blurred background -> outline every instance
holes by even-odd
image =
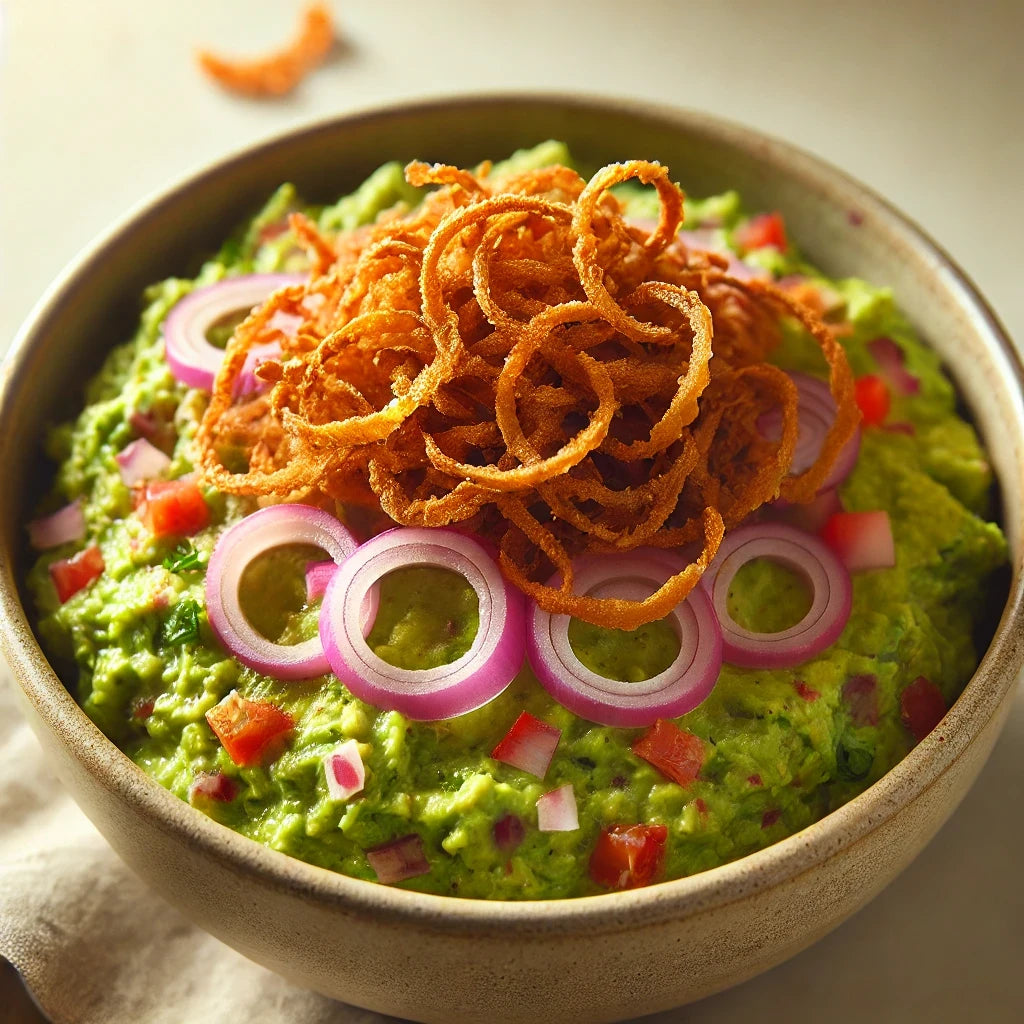
[[[339,40],[329,60],[285,99],[256,101],[227,94],[199,73],[193,54],[200,45],[228,55],[262,54],[291,38],[303,4],[297,0],[0,0],[0,354],[48,284],[81,247],[146,196],[239,147],[322,117],[423,96],[504,90],[566,90],[645,99],[700,109],[748,124],[809,149],[867,183],[918,221],[972,276],[1020,345],[1024,341],[1020,234],[1024,220],[1024,1],[860,0],[856,5],[789,0],[630,0],[521,0],[505,5],[453,0],[428,5],[407,0],[333,0]],[[1024,799],[1024,695],[1019,695],[1009,725],[978,786],[925,854],[873,904],[812,950],[743,987],[657,1021],[811,1020],[853,1020],[1008,1021],[1024,1018],[1018,975],[1024,943],[1024,884],[1019,867]],[[0,1020],[15,1012],[9,975],[0,976]]]

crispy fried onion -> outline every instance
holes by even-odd
[[[545,609],[628,630],[663,616],[692,590],[718,549],[724,532],[779,495],[796,502],[812,499],[858,421],[850,369],[835,338],[813,313],[767,282],[735,280],[717,260],[671,245],[682,222],[683,195],[659,164],[637,161],[605,167],[588,183],[563,166],[493,180],[488,172],[411,163],[406,174],[414,184],[437,186],[417,209],[334,239],[322,238],[309,220],[293,224],[313,268],[308,284],[281,289],[241,324],[230,343],[196,442],[205,480],[226,492],[284,501],[299,495],[369,516],[374,529],[396,523],[432,527],[459,523],[497,542],[505,575]],[[789,473],[797,434],[797,392],[791,378],[768,361],[786,318],[800,323],[821,349],[838,413],[817,461],[798,476]],[[575,593],[571,559],[582,551],[626,551],[640,546],[679,549],[690,554],[687,566],[641,603]],[[649,234],[628,223],[609,188],[632,177],[656,187],[662,216]],[[254,399],[236,400],[233,384],[251,349],[274,336],[283,354],[258,370],[270,389]],[[770,441],[757,428],[761,415],[781,410],[782,436]],[[289,338],[273,332],[278,311],[301,319],[302,327]]]
[[[290,44],[267,56],[250,59],[230,59],[219,56],[207,50],[198,50],[197,59],[202,70],[225,89],[251,97],[268,97],[285,95],[297,86],[304,76],[325,59],[334,43],[335,31],[330,11],[325,4],[319,3],[308,7],[303,11],[301,23],[297,34]]]

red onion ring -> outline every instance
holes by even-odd
[[[836,416],[836,406],[827,382],[793,370],[789,374],[798,389],[798,435],[791,466],[791,474],[798,475],[810,467],[819,456],[825,437]],[[820,488],[819,493],[835,487],[844,481],[856,464],[860,445],[860,432],[858,428],[845,446],[841,449]],[[759,417],[757,427],[767,440],[777,440],[781,437],[782,415],[780,410],[774,409]]]
[[[278,644],[266,638],[250,624],[239,603],[239,586],[245,569],[258,556],[283,545],[308,544],[322,548],[340,565],[357,549],[357,542],[337,519],[322,509],[300,504],[280,504],[261,509],[238,522],[221,536],[210,558],[206,579],[206,603],[210,624],[223,645],[244,665],[277,679],[304,679],[327,673],[330,669],[319,635],[294,645]],[[372,621],[376,607],[365,606],[355,618],[361,625]],[[376,595],[368,594],[371,603]]]
[[[659,718],[674,718],[695,708],[708,696],[716,683],[722,662],[722,635],[706,592],[698,587],[670,613],[680,641],[680,652],[667,670],[639,683],[611,680],[588,669],[574,654],[568,636],[570,615],[553,615],[535,606],[527,636],[527,657],[537,679],[557,701],[572,712],[598,724],[615,727],[639,727],[653,724]],[[669,553],[637,550],[626,554],[584,556],[573,562],[574,581],[579,592],[596,597],[618,597],[642,601],[684,565]]]
[[[399,528],[377,535],[365,543],[334,574],[322,602],[319,633],[332,670],[355,696],[377,707],[397,711],[414,720],[437,720],[461,715],[484,705],[504,690],[520,670],[523,658],[525,612],[523,595],[503,578],[494,562],[477,540],[449,529]],[[389,572],[413,565],[429,565],[453,571],[464,577],[478,595],[479,629],[470,649],[454,662],[431,669],[407,670],[388,664],[370,649],[358,627],[358,610],[377,582]]]
[[[306,567],[305,575],[307,591],[307,603],[323,597],[326,591],[327,585],[337,569],[337,564],[332,559],[327,561],[311,562]]]
[[[818,538],[781,523],[762,523],[737,529],[727,534],[714,560],[705,575],[722,632],[724,661],[734,665],[752,668],[779,668],[799,665],[827,648],[840,636],[849,618],[852,602],[852,589],[849,573],[832,551]],[[796,571],[804,576],[812,590],[812,606],[801,621],[786,630],[773,633],[757,633],[741,626],[728,614],[727,599],[734,577],[741,567],[755,558],[767,558]]]
[[[225,316],[240,311],[246,311],[262,303],[275,291],[286,286],[300,283],[305,279],[302,275],[284,274],[261,274],[227,278],[211,285],[195,289],[175,304],[167,316],[164,325],[165,357],[176,379],[188,386],[211,392],[216,374],[224,358],[224,351],[211,344],[207,338],[207,331]]]

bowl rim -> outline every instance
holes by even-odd
[[[585,927],[589,936],[622,930],[625,915],[649,925],[718,908],[803,874],[863,839],[924,793],[962,756],[970,741],[998,711],[1024,663],[1024,643],[1017,637],[1024,614],[1024,582],[1016,559],[1007,602],[986,653],[942,724],[868,790],[798,833],[754,853],[698,874],[634,890],[558,900],[508,901],[433,895],[353,878],[285,855],[218,824],[147,776],[85,714],[51,668],[36,640],[12,573],[13,560],[4,549],[0,553],[0,616],[8,628],[0,629],[0,647],[22,692],[59,740],[95,780],[159,830],[189,841],[209,857],[250,881],[344,912],[447,932],[483,931],[521,936],[563,934]],[[363,122],[450,115],[459,110],[506,106],[564,108],[610,113],[705,138],[727,147],[756,152],[770,163],[786,165],[786,175],[818,190],[840,191],[919,252],[927,254],[941,272],[942,285],[963,308],[1020,396],[1024,389],[1024,365],[1007,332],[968,276],[930,236],[875,191],[812,153],[753,128],[709,114],[665,104],[571,92],[506,91],[466,95],[441,95],[410,102],[389,102],[315,120],[236,149],[139,202],[72,260],[42,296],[17,334],[0,370],[0,433],[4,428],[28,354],[70,289],[96,272],[106,252],[143,224],[209,181],[231,175],[249,160],[319,135],[346,131]]]

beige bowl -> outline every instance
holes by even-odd
[[[0,642],[24,693],[23,707],[65,785],[127,863],[196,922],[243,953],[298,983],[361,1006],[426,1021],[601,1021],[647,1013],[700,998],[771,967],[824,935],[874,896],[905,867],[952,812],[984,764],[1004,720],[1022,659],[1022,516],[1024,508],[1024,414],[1021,363],[998,323],[962,273],[914,226],[866,189],[819,161],[773,139],[698,114],[643,105],[564,97],[508,96],[425,103],[336,120],[277,139],[220,163],[135,211],[67,271],[37,307],[4,365],[0,409],[0,601]],[[800,246],[830,275],[856,274],[893,287],[899,303],[947,362],[981,431],[1000,481],[1014,568],[1010,592],[990,647],[970,684],[938,728],[876,786],[820,822],[765,851],[697,876],[634,891],[559,902],[493,903],[429,896],[350,879],[270,851],[220,826],[163,790],[99,733],[55,676],[30,630],[20,580],[28,562],[23,527],[45,482],[38,441],[46,425],[76,406],[85,367],[96,367],[104,350],[131,331],[140,290],[151,281],[188,268],[282,180],[294,180],[305,195],[325,200],[347,191],[386,158],[418,158],[467,164],[551,137],[566,139],[580,159],[597,163],[633,157],[659,158],[696,195],[737,187],[753,208],[780,209]]]

